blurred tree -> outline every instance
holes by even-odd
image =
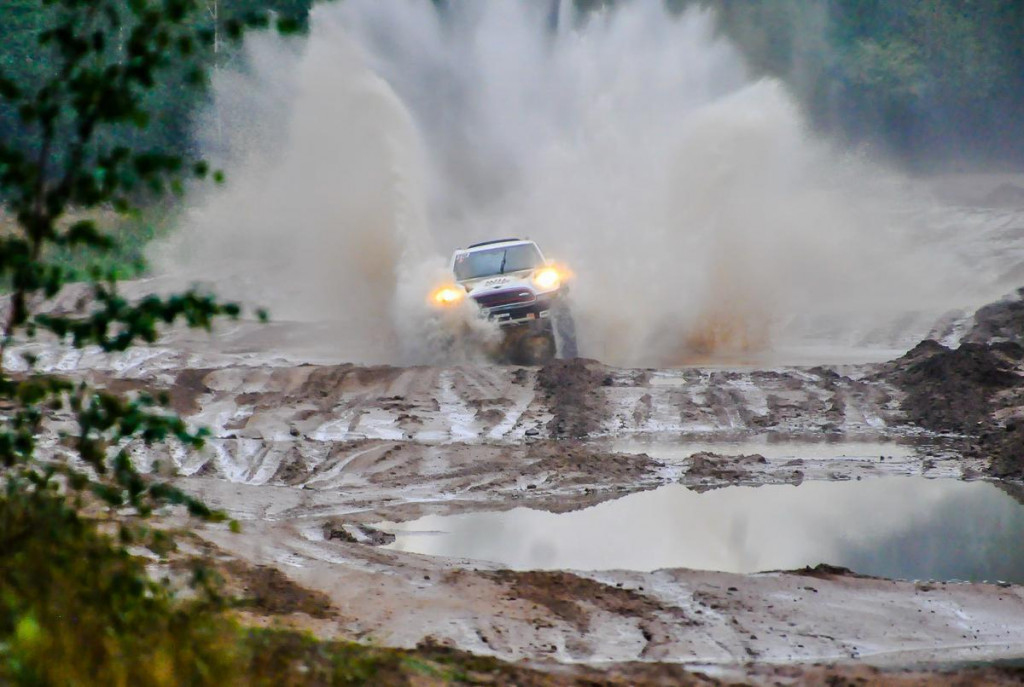
[[[209,101],[205,89],[189,82],[185,66],[170,63],[161,74],[161,79],[142,95],[154,124],[143,129],[129,126],[112,126],[99,136],[137,146],[170,147],[177,150],[190,150],[194,147],[192,127],[194,114]],[[296,30],[305,31],[312,0],[201,0],[189,18],[189,28],[199,34],[212,34],[212,39],[194,44],[196,63],[205,70],[233,59],[237,50],[237,42],[229,40],[232,27],[273,13],[287,19]],[[36,0],[5,0],[0,6],[0,26],[5,40],[0,44],[0,66],[8,79],[19,85],[30,85],[50,75],[56,66],[53,51],[37,44],[36,37],[57,10],[55,4]],[[8,104],[0,104],[0,137],[11,142],[24,139],[17,115]],[[106,38],[107,52],[123,51],[128,35],[122,27],[112,31]],[[121,12],[127,12],[134,0],[120,0],[108,4]],[[55,141],[54,155],[63,155],[62,142]]]
[[[676,11],[698,5],[715,12],[720,30],[740,47],[755,72],[784,78],[818,127],[853,140],[878,143],[909,163],[924,166],[939,162],[991,162],[1024,165],[1024,69],[1024,3],[1017,0],[918,0],[914,2],[894,2],[887,0],[666,0]]]
[[[870,0],[831,0],[830,28],[838,56],[833,74],[838,86],[838,125],[859,137],[875,135],[912,160],[927,163],[938,157],[987,157],[1024,152],[1024,148],[1012,144],[1023,132],[1002,116],[1024,106],[1024,74],[1020,60],[1022,20],[1021,3],[1010,0],[923,0],[913,3],[893,3]]]
[[[925,163],[936,158],[996,158],[1024,165],[1024,126],[1018,113],[1024,109],[1024,3],[1019,0],[918,0],[910,3],[885,0],[665,0],[675,10],[699,4],[715,11],[722,31],[741,47],[756,72],[785,78],[818,127],[853,139],[878,142],[911,162]],[[193,146],[191,126],[194,114],[208,102],[204,90],[184,87],[184,75],[171,68],[147,95],[155,125],[145,130],[117,127],[106,135],[128,140],[134,145],[172,146],[184,150]],[[16,83],[30,83],[48,72],[52,57],[38,49],[31,38],[52,10],[33,0],[8,0],[0,5],[0,23],[6,40],[0,45],[0,64]],[[207,67],[235,59],[236,47],[224,40],[229,24],[269,11],[294,18],[304,31],[313,0],[202,0],[192,28],[213,31],[214,41],[198,48]],[[0,136],[17,137],[17,121],[9,107],[0,106]],[[588,12],[614,5],[614,0],[573,0],[577,9]],[[551,0],[554,12],[561,3]]]
[[[93,346],[111,353],[158,339],[162,327],[181,321],[191,327],[209,328],[216,317],[239,315],[239,307],[197,291],[129,299],[118,293],[118,270],[90,269],[88,287],[74,309],[48,308],[73,275],[51,257],[57,250],[107,252],[119,242],[96,218],[131,213],[140,202],[182,191],[186,178],[209,176],[208,166],[168,139],[145,134],[169,106],[163,93],[184,94],[202,85],[214,33],[202,20],[200,0],[22,0],[4,6],[3,20],[18,27],[0,65],[0,106],[9,117],[0,144],[0,193],[14,222],[0,233],[0,282],[7,290],[0,307],[0,474],[5,484],[0,500],[0,681],[33,684],[200,684],[227,675],[205,646],[217,624],[180,615],[166,591],[148,578],[144,565],[127,555],[127,545],[148,545],[155,551],[166,550],[166,537],[138,522],[162,504],[180,504],[197,516],[217,518],[207,507],[166,482],[141,475],[134,466],[128,447],[176,440],[192,448],[201,445],[204,437],[167,408],[166,395],[143,392],[121,395],[36,368],[36,358],[21,346],[44,335],[52,345]],[[225,36],[236,39],[245,26],[265,26],[267,16],[254,13],[225,21]],[[116,542],[99,533],[94,522],[81,516],[105,509],[118,535]],[[301,22],[284,16],[276,22],[281,31],[298,30]]]

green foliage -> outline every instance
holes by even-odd
[[[205,69],[232,59],[236,52],[232,37],[237,37],[245,25],[267,24],[267,12],[276,12],[278,29],[284,32],[304,31],[311,0],[196,0],[184,4],[191,8],[182,16],[193,36],[179,45],[191,59],[187,63],[172,59],[155,82],[142,95],[142,103],[149,114],[151,126],[139,129],[130,122],[105,130],[101,137],[104,141],[144,149],[188,150],[193,147],[189,128],[193,113],[207,101],[205,88],[195,88],[195,81],[204,77],[194,69],[197,64]],[[0,71],[16,86],[26,88],[53,74],[58,67],[58,54],[51,50],[39,49],[37,34],[53,25],[62,4],[29,0],[5,0],[0,6],[0,19],[4,40],[0,45]],[[9,106],[0,103],[0,139],[17,139],[23,132],[18,113]],[[103,35],[108,53],[131,49],[123,26],[116,32]],[[130,0],[105,3],[123,17],[133,14],[130,6],[138,4]],[[149,0],[145,5],[179,11],[173,4]],[[57,145],[53,152],[62,157],[67,153]]]
[[[204,591],[188,602],[175,601],[167,587],[148,578],[142,560],[129,555],[120,544],[97,530],[96,524],[83,519],[74,505],[41,480],[10,479],[0,500],[0,579],[0,682],[5,684],[46,685],[139,685],[232,684],[234,668],[244,656],[233,625],[219,612],[220,599]]]
[[[161,211],[170,215],[172,211],[161,204],[156,206],[157,210],[149,208],[141,215],[122,216],[118,215],[109,219],[106,223],[105,231],[110,241],[109,248],[101,250],[63,245],[53,245],[44,257],[66,272],[69,280],[76,282],[87,281],[93,273],[114,274],[117,279],[133,279],[144,275],[147,271],[146,248],[150,241],[165,233],[166,220],[149,219]]]
[[[539,685],[552,683],[551,677],[513,664],[503,663],[494,658],[478,656],[440,646],[422,645],[413,650],[374,648],[350,642],[324,642],[296,632],[283,630],[250,630],[242,641],[246,658],[240,669],[243,684],[265,687],[297,687],[301,685],[333,685],[339,687],[361,685],[509,685],[520,684]]]
[[[926,165],[933,161],[970,156],[982,161],[1024,162],[1024,123],[1018,113],[1024,110],[1024,4],[1018,0],[916,0],[912,3],[880,0],[668,0],[676,9],[699,4],[715,11],[722,32],[738,43],[756,72],[786,79],[819,128],[853,138],[879,143],[913,164]]]
[[[159,506],[181,506],[193,515],[214,520],[224,517],[170,484],[141,475],[132,464],[129,447],[176,440],[188,447],[202,446],[205,431],[193,429],[167,408],[167,396],[142,393],[125,396],[37,370],[31,355],[12,371],[12,349],[41,335],[62,345],[120,351],[159,339],[162,328],[177,323],[209,329],[217,317],[238,317],[239,307],[198,291],[130,299],[119,293],[117,261],[105,264],[101,258],[128,254],[124,232],[109,226],[112,215],[137,216],[137,205],[181,191],[187,178],[220,175],[171,147],[154,146],[125,132],[145,132],[157,113],[153,93],[168,81],[192,88],[202,87],[206,55],[219,37],[200,22],[208,4],[199,0],[43,0],[5,5],[2,11],[35,40],[32,47],[20,33],[13,42],[31,64],[0,60],[0,112],[14,119],[0,142],[0,195],[13,222],[0,233],[0,282],[8,291],[0,307],[0,473],[5,485],[0,497],[0,681],[27,684],[217,684],[227,681],[245,654],[236,629],[219,614],[221,604],[208,576],[197,570],[194,600],[176,602],[166,588],[150,580],[141,561],[127,553],[130,545],[165,553],[172,546],[167,536],[140,523]],[[90,282],[81,307],[70,312],[45,307],[72,280],[84,277]],[[247,25],[268,25],[267,16],[253,13],[230,24],[235,36]],[[277,21],[283,30],[295,30],[295,18]],[[101,532],[93,518],[108,522],[109,535]]]
[[[870,38],[859,41],[851,48],[849,64],[846,69],[846,77],[850,84],[862,89],[885,92],[890,99],[911,99],[923,96],[928,91],[928,82],[926,73],[921,62],[919,51],[914,45],[897,37],[882,43]]]
[[[207,69],[233,61],[238,53],[236,39],[244,27],[267,25],[272,12],[279,33],[305,32],[311,0],[195,0],[183,3],[127,0],[106,1],[103,13],[117,17],[116,25],[96,26],[98,32],[81,38],[102,42],[102,58],[119,57],[140,49],[143,34],[129,32],[127,28],[141,21],[143,14],[166,10],[181,14],[179,36],[153,36],[160,45],[171,48],[157,78],[134,92],[139,111],[116,122],[110,122],[94,134],[94,141],[112,151],[122,146],[141,151],[189,151],[195,149],[191,129],[195,114],[209,102],[204,75]],[[50,41],[46,46],[39,43],[40,34],[55,29],[67,13],[66,3],[37,0],[6,0],[0,4],[0,30],[5,38],[0,44],[0,140],[25,153],[35,152],[29,145],[33,132],[9,97],[36,90],[39,82],[52,78],[61,68],[62,52]],[[120,278],[139,276],[146,268],[142,256],[145,242],[153,237],[151,222],[137,218],[134,222],[117,221],[118,240],[112,249],[100,255],[80,254],[58,249],[53,256],[54,262],[71,270],[71,276],[77,280],[87,279],[89,266],[95,265],[105,272],[116,270]],[[55,164],[68,159],[72,152],[68,138],[56,137],[51,141],[48,155]],[[134,184],[134,189],[125,189],[132,202],[146,204],[153,198],[144,184]],[[0,187],[0,204],[6,200],[8,191]],[[132,6],[149,7],[136,13]],[[79,11],[91,3],[79,3]],[[163,184],[158,180],[149,180],[148,184]],[[8,288],[0,279],[0,291]]]
[[[218,592],[210,572],[198,566],[192,569],[197,592],[184,601],[174,596],[169,585],[147,577],[143,560],[125,552],[125,543],[143,544],[167,554],[174,547],[156,531],[136,530],[130,541],[115,540],[101,531],[96,521],[81,517],[80,507],[54,491],[29,482],[9,481],[0,497],[0,618],[0,684],[41,685],[93,685],[135,687],[194,685],[281,687],[305,685],[363,685],[432,683],[492,684],[491,675],[511,669],[494,660],[442,649],[416,652],[374,648],[350,642],[325,642],[295,631],[242,627],[224,611],[230,604]]]

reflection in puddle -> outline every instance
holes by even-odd
[[[514,569],[651,570],[674,567],[739,572],[790,569],[821,563],[843,566],[864,574],[911,579],[1024,581],[1024,507],[991,483],[904,477],[890,477],[857,482],[809,482],[799,486],[731,487],[699,494],[677,484],[631,495],[576,512],[557,514],[520,508],[505,512],[426,517],[407,523],[387,523],[380,526],[399,535],[389,548],[426,554],[491,561]]]
[[[764,369],[775,367],[800,367],[848,365],[858,365],[884,362],[898,358],[906,353],[909,347],[915,345],[915,340],[908,340],[907,345],[899,347],[859,346],[844,346],[828,343],[774,347],[768,350],[732,355],[718,353],[714,355],[689,355],[673,361],[674,365],[670,368],[658,370],[651,377],[660,377],[661,381],[652,381],[652,385],[675,386],[673,379],[680,378],[672,372],[680,368],[719,369],[731,370]]]
[[[673,442],[659,436],[650,440],[635,437],[612,441],[608,444],[610,452],[636,454],[643,453],[656,460],[669,463],[678,462],[702,451],[724,455],[742,455],[759,454],[770,460],[804,459],[809,460],[852,459],[878,461],[880,457],[906,459],[916,457],[915,446],[891,442],[865,441],[819,442],[799,441],[772,441],[765,438],[746,439],[742,441],[717,440],[703,442],[690,439]]]

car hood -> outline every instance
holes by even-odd
[[[536,291],[532,284],[530,278],[534,271],[533,269],[467,280],[459,282],[467,291],[470,296],[478,296],[488,293],[521,288],[528,288],[532,291]]]

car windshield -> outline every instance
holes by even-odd
[[[522,270],[532,269],[542,264],[542,257],[535,244],[529,243],[458,254],[454,264],[454,272],[457,280],[461,281]]]

